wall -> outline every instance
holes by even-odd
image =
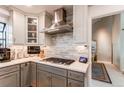
[[[97,59],[98,61],[111,62],[112,60],[112,17],[104,17],[106,18],[96,19],[96,22],[94,22],[93,27],[93,40],[97,41],[96,42],[97,52]]]
[[[119,42],[120,38],[119,40],[120,36],[120,30],[121,32],[120,28],[120,24],[121,26],[120,21],[120,14],[116,15],[113,16],[113,20],[112,33],[112,38],[113,52],[113,64],[115,64],[119,69],[120,67],[120,44]]]
[[[121,27],[120,32],[120,39],[119,37],[120,40],[119,41],[120,45],[119,43],[120,47],[120,67],[121,71],[123,71],[124,73],[124,12],[123,12],[119,15],[121,15],[121,19],[120,17],[121,21],[120,19],[121,25],[120,29]]]
[[[122,5],[94,5],[90,7],[89,8],[89,9],[88,13],[89,11],[88,15],[89,13],[89,18],[94,19],[95,18],[99,18],[112,15],[118,14],[123,11],[124,11],[124,6]],[[90,22],[89,26],[91,24]]]
[[[50,40],[51,44],[45,48],[45,53],[47,57],[57,57],[64,58],[68,58],[76,60],[80,60],[79,59],[80,56],[84,56],[88,57],[88,49],[84,48],[82,44],[82,46],[73,44],[73,33],[62,33],[64,34],[60,34],[52,35],[50,38],[51,42]]]

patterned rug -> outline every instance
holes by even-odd
[[[101,81],[108,83],[111,83],[112,84],[111,80],[107,72],[105,65],[102,63],[92,63],[92,79],[98,80]]]

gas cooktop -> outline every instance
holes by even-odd
[[[50,62],[58,64],[68,65],[72,64],[75,60],[70,59],[66,59],[60,58],[51,57],[49,58],[43,59],[43,61]]]

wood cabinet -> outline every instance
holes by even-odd
[[[26,19],[27,19],[26,22],[27,25],[26,26],[27,35],[26,38],[26,43],[29,44],[38,44],[38,18],[36,17],[31,17],[27,16]]]
[[[54,87],[67,87],[65,86],[72,87],[83,87],[84,85],[84,75],[85,77],[84,73],[77,72],[63,69],[51,66],[40,64],[38,64],[37,69],[38,69],[37,78],[38,86],[41,87],[43,86],[44,87],[48,86],[51,87],[49,86]]]
[[[74,5],[73,8],[73,35],[74,43],[79,44],[84,44],[88,42],[88,31],[87,26],[88,12],[88,6],[86,5]]]
[[[66,75],[67,73],[65,69],[62,69],[54,67],[41,64],[38,64],[37,69],[38,69],[37,78],[38,86],[46,86],[44,87],[48,86],[51,87],[49,86],[54,87],[66,87]]]
[[[20,78],[19,65],[14,65],[16,66],[12,66],[1,68],[0,71],[0,87],[19,87],[20,85]]]
[[[37,87],[35,86],[40,87],[68,87],[66,86],[71,87],[83,87],[84,85],[84,77],[85,77],[84,73],[77,72],[60,68],[55,67],[46,65],[39,63],[28,62],[24,63],[17,65],[7,67],[3,68],[0,69],[0,87],[20,87],[18,86],[25,87],[30,87],[28,86]]]
[[[84,85],[84,83],[83,82],[71,79],[68,79],[68,87],[83,87]]]
[[[31,85],[32,87],[36,87],[37,85],[37,77],[36,79],[37,74],[37,70],[35,69],[37,69],[36,64],[37,63],[31,62],[30,67],[31,65],[30,72],[31,70],[30,76],[31,74]]]
[[[74,71],[68,70],[68,87],[84,87],[84,80],[85,74],[83,73]]]
[[[47,36],[46,35],[43,31],[43,29],[48,28],[52,25],[52,18],[50,14],[46,12],[42,12],[39,16],[38,18],[39,20],[39,33],[38,31],[39,35],[39,44],[43,46],[47,45],[46,44],[46,40]]]
[[[61,76],[53,74],[52,73],[51,82],[51,86],[54,87],[66,87],[66,77]]]
[[[0,87],[19,87],[20,86],[19,83],[20,85],[19,80],[19,71],[17,71],[15,72],[9,73],[5,75],[0,76]]]
[[[30,86],[30,82],[31,78],[30,73],[30,63],[29,62],[27,63],[21,64],[21,87],[25,87]]]
[[[37,70],[37,86],[40,87],[50,87],[51,85],[51,74],[48,72],[43,71],[39,70]]]
[[[13,44],[16,45],[24,45],[25,43],[25,42],[26,34],[25,36],[26,31],[25,27],[26,25],[25,21],[26,19],[24,15],[18,12],[14,11],[12,13],[12,25],[13,39]],[[21,37],[21,38],[20,39],[20,37]]]

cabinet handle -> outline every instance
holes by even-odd
[[[29,64],[25,63],[25,67],[26,66]]]
[[[46,78],[50,80],[51,78],[52,77],[48,77]]]

